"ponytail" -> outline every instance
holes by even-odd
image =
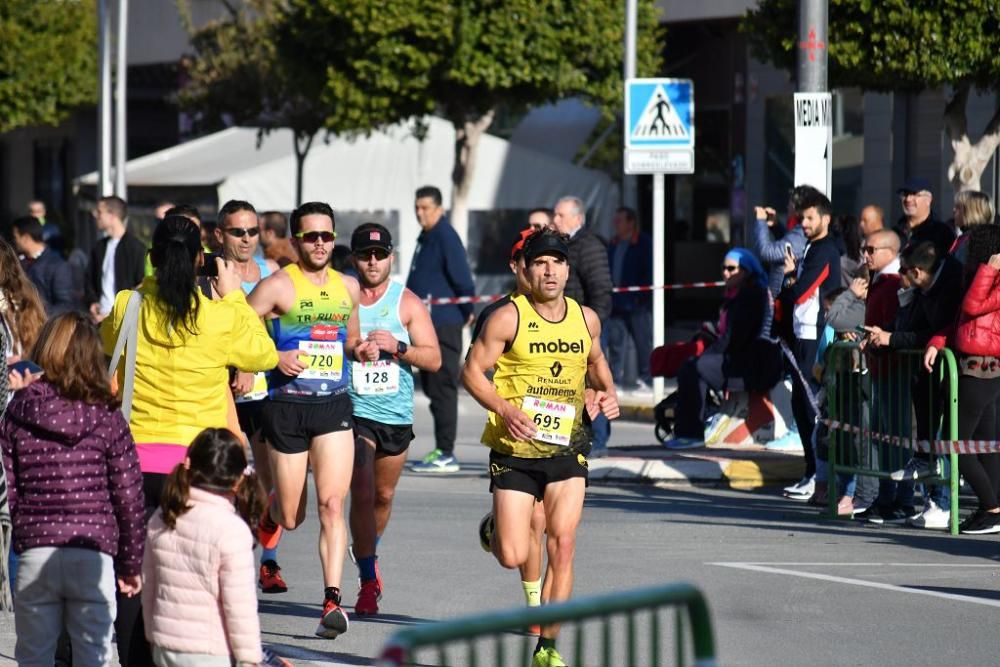
[[[193,507],[189,503],[191,483],[191,473],[184,463],[179,463],[166,479],[161,497],[161,506],[163,521],[171,530],[175,528],[177,519]]]
[[[154,233],[150,258],[153,265],[159,293],[159,300],[163,303],[170,329],[177,332],[183,328],[192,335],[197,334],[196,323],[200,304],[197,285],[197,259],[201,251],[200,229],[186,217],[171,214],[160,222]]]
[[[236,490],[235,501],[235,506],[238,513],[250,527],[252,534],[256,535],[256,529],[266,506],[266,495],[257,475],[254,471],[243,475],[243,476]]]

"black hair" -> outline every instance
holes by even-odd
[[[538,208],[531,209],[528,214],[528,218],[537,213],[542,213],[546,215],[551,223],[553,216],[553,210],[548,207],[536,207]]]
[[[823,194],[817,189],[810,185],[799,185],[792,189],[790,196],[790,203],[797,215],[801,215],[801,213],[806,207],[802,205],[804,200],[817,194]]]
[[[219,211],[217,216],[219,225],[224,225],[228,216],[239,212],[246,211],[252,213],[256,216],[257,212],[253,205],[246,201],[242,200],[228,200]]]
[[[829,199],[820,191],[813,189],[814,191],[803,196],[800,202],[800,206],[795,209],[800,215],[810,208],[815,208],[817,212],[820,216],[832,216],[832,205]]]
[[[165,306],[168,324],[173,330],[178,331],[183,328],[192,334],[196,334],[196,324],[199,307],[196,261],[202,250],[199,228],[187,216],[167,215],[154,230],[150,255],[158,287],[158,296]]]
[[[964,268],[964,281],[967,288],[971,283],[980,265],[987,262],[991,256],[1000,252],[1000,226],[991,224],[971,226],[967,232],[968,238],[966,242],[967,253]]]
[[[164,218],[171,216],[181,216],[194,219],[198,221],[198,225],[202,223],[202,218],[198,209],[194,206],[187,204],[178,204],[168,209],[164,214]]]
[[[907,245],[900,254],[901,263],[910,268],[919,268],[929,273],[935,272],[944,258],[939,256],[937,250],[933,242],[926,241]]]
[[[103,204],[107,210],[123,221],[127,218],[127,204],[125,200],[116,196],[106,196],[99,198],[97,204]]]
[[[292,211],[290,222],[291,232],[293,236],[299,233],[301,226],[301,219],[308,215],[324,215],[330,218],[334,231],[336,228],[336,223],[333,209],[327,203],[319,202],[306,202]]]
[[[264,211],[260,216],[265,228],[275,233],[278,238],[286,238],[288,235],[288,218],[284,213],[277,211]]]
[[[192,508],[189,504],[191,487],[198,488],[217,493],[229,493],[235,488],[236,510],[252,529],[256,527],[265,506],[264,495],[255,473],[247,470],[248,463],[243,443],[226,428],[207,428],[197,435],[187,450],[186,462],[177,465],[165,481],[161,503],[163,521],[170,529],[174,529],[178,518]]]
[[[43,232],[43,226],[39,220],[32,216],[23,216],[15,219],[12,224],[13,228],[17,231],[19,235],[27,235],[34,241],[40,243],[44,241]]]
[[[852,260],[856,262],[861,262],[861,247],[862,241],[860,227],[858,219],[852,215],[843,215],[836,218],[836,228],[844,242],[846,247],[846,255]]]
[[[616,209],[616,213],[621,213],[625,216],[628,221],[632,223],[636,223],[638,219],[636,211],[632,208],[627,206],[621,206]]]
[[[332,253],[331,266],[334,270],[340,273],[344,273],[355,268],[353,261],[353,256],[351,250],[345,245],[335,245]]]
[[[431,198],[436,206],[441,207],[443,200],[441,190],[434,186],[422,186],[416,190],[415,199]]]

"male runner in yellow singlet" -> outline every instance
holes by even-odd
[[[480,525],[480,535],[502,566],[513,569],[524,564],[529,556],[531,515],[536,501],[544,501],[548,537],[547,548],[552,574],[550,601],[559,602],[571,597],[576,530],[581,517],[587,479],[586,451],[591,437],[586,423],[600,412],[612,420],[620,415],[612,376],[599,344],[601,324],[595,312],[563,296],[569,270],[565,237],[548,228],[530,236],[524,244],[524,270],[531,294],[518,296],[491,315],[471,350],[462,373],[463,381],[470,394],[489,411],[482,441],[491,448],[490,470],[493,510]],[[554,647],[559,625],[543,626],[533,660],[533,667],[557,667],[565,664]],[[495,368],[492,385],[484,373]],[[588,383],[594,390],[593,395],[586,392]]]

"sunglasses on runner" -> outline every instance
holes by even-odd
[[[383,249],[377,248],[371,248],[369,249],[355,251],[353,254],[356,259],[360,261],[367,261],[372,255],[378,261],[383,261],[389,257],[389,252]]]
[[[308,231],[295,234],[295,237],[307,243],[315,243],[320,240],[323,243],[329,243],[334,241],[336,237],[336,233],[327,231]]]
[[[739,271],[740,266],[736,265],[722,265],[722,273],[731,273]]]
[[[248,236],[252,238],[258,236],[260,232],[259,228],[255,227],[251,228],[237,228],[225,228],[223,231],[233,237],[237,238],[241,238]]]

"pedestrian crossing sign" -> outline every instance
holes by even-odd
[[[694,173],[694,146],[695,138],[693,81],[686,79],[655,79],[631,79],[626,82],[625,97],[625,171],[630,174],[651,173]]]

